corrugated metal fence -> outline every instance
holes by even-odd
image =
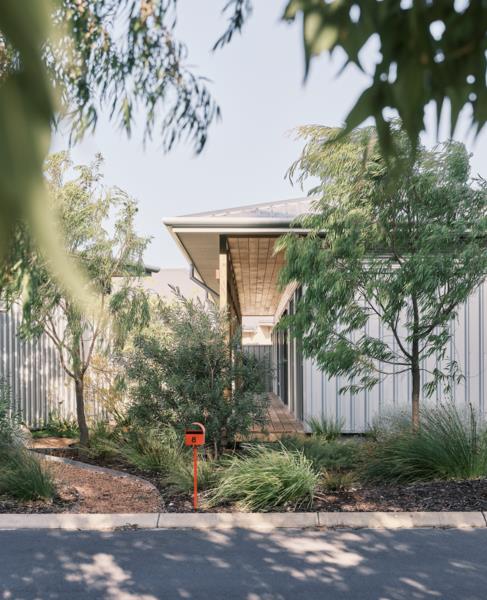
[[[47,336],[43,335],[36,340],[21,341],[18,336],[21,320],[21,309],[15,305],[8,311],[0,311],[0,376],[6,379],[11,387],[15,410],[20,412],[24,421],[31,427],[38,427],[47,421],[50,411],[64,418],[73,418],[76,413],[76,406],[73,380],[64,371],[60,363],[56,348]],[[87,407],[88,417],[100,413],[101,408],[88,400]]]
[[[347,384],[347,379],[339,377],[329,378],[319,370],[312,360],[305,359],[303,368],[304,414],[305,421],[312,416],[344,419],[346,432],[363,432],[373,421],[376,416],[410,406],[411,382],[409,373],[397,373],[384,378],[373,389],[355,394],[348,393],[340,394],[339,390]],[[467,303],[461,307],[455,320],[451,326],[452,336],[448,344],[446,356],[443,362],[443,368],[449,361],[457,361],[464,379],[452,386],[451,397],[460,408],[470,404],[480,413],[485,415],[487,406],[485,397],[487,377],[487,336],[486,315],[487,281],[471,295]],[[369,334],[390,342],[393,334],[375,317],[370,318],[364,329]],[[428,399],[422,398],[425,403],[437,404],[448,399],[443,390],[443,386],[438,385],[434,394]],[[438,362],[432,357],[422,363],[422,367],[431,372]]]
[[[244,352],[255,357],[260,360],[263,361],[267,369],[267,375],[265,385],[265,392],[273,392],[272,367],[272,345],[243,345],[242,347]]]

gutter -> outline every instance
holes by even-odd
[[[283,228],[288,229],[292,221],[288,218],[282,218],[276,217],[272,218],[252,217],[253,218],[231,217],[184,217],[170,217],[163,220],[165,227],[190,228],[203,228],[214,229],[231,228],[235,227],[240,228],[253,228],[257,229],[274,228]]]
[[[191,261],[190,266],[190,280],[200,287],[206,291],[207,295],[211,294],[219,298],[219,293],[218,293],[195,276],[195,268],[193,263]]]

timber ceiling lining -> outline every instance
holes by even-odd
[[[284,257],[282,252],[274,253],[274,246],[278,238],[274,237],[245,237],[233,236],[228,238],[228,244],[236,280],[242,315],[273,315],[277,308],[281,294],[278,290],[277,282],[279,272],[284,263]]]

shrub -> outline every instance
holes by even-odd
[[[361,443],[355,440],[339,441],[335,441],[327,442],[318,437],[305,438],[295,437],[282,438],[281,442],[284,447],[288,449],[301,451],[308,460],[312,463],[313,469],[317,472],[324,471],[348,471],[356,468],[360,460],[361,452]]]
[[[314,416],[307,421],[313,435],[320,437],[327,441],[334,441],[342,435],[343,428],[345,423],[343,419],[335,420],[324,418],[319,419]]]
[[[152,396],[149,386],[145,389],[132,388],[132,402],[128,411],[128,417],[131,427],[136,426],[143,427],[154,427],[165,426],[170,422],[174,422],[175,418],[175,414],[168,414],[163,399],[164,391],[158,397]],[[138,369],[138,376],[144,377],[147,373],[142,374]],[[135,386],[139,386],[140,380],[139,378]],[[134,368],[137,366],[133,365],[129,368]]]
[[[251,511],[255,510],[260,511],[290,505],[297,507],[311,504],[319,477],[313,469],[311,462],[301,452],[287,449],[282,446],[278,449],[263,445],[248,447],[248,453],[243,456],[234,456],[230,458],[222,469],[215,489],[210,492],[210,506],[223,502],[236,502],[240,508]]]
[[[51,499],[55,493],[55,489],[52,477],[48,471],[44,469],[39,460],[31,453],[27,450],[16,447],[12,447],[8,449],[4,447],[0,452],[0,492],[21,500]]]
[[[88,448],[83,448],[92,458],[108,458],[116,456],[120,451],[119,445],[120,441],[117,431],[105,420],[98,420],[91,424],[90,428],[89,443]]]
[[[466,412],[461,412],[451,403],[435,409],[422,410],[419,431],[413,431],[410,424],[406,424],[402,418],[379,436],[378,441],[370,444],[364,465],[363,474],[366,480],[403,483],[441,479],[467,479],[487,476],[487,434],[485,425],[481,423],[472,407]]]
[[[237,435],[244,436],[249,433],[253,423],[265,425],[268,400],[264,390],[266,371],[264,363],[243,353],[239,347],[237,337],[228,343],[227,336],[228,323],[214,306],[186,299],[177,293],[175,303],[162,306],[153,318],[152,327],[134,338],[134,349],[126,358],[127,375],[131,383],[130,390],[132,405],[129,411],[131,417],[144,426],[152,426],[157,423],[168,424],[180,429],[195,421],[202,422],[206,428],[207,440],[214,446],[216,456],[224,444],[234,442]]]
[[[10,387],[7,380],[3,377],[0,377],[0,448],[6,446],[17,445],[21,444],[23,440],[23,436],[21,428],[21,416],[13,411],[13,401]]]

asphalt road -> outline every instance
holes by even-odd
[[[326,600],[330,599],[419,600],[424,599],[487,600],[487,530],[424,530],[391,531],[330,531],[318,532],[289,530],[261,533],[239,530],[206,532],[198,531],[121,531],[113,533],[25,531],[0,531],[0,599],[75,599],[144,600],[165,599]]]

